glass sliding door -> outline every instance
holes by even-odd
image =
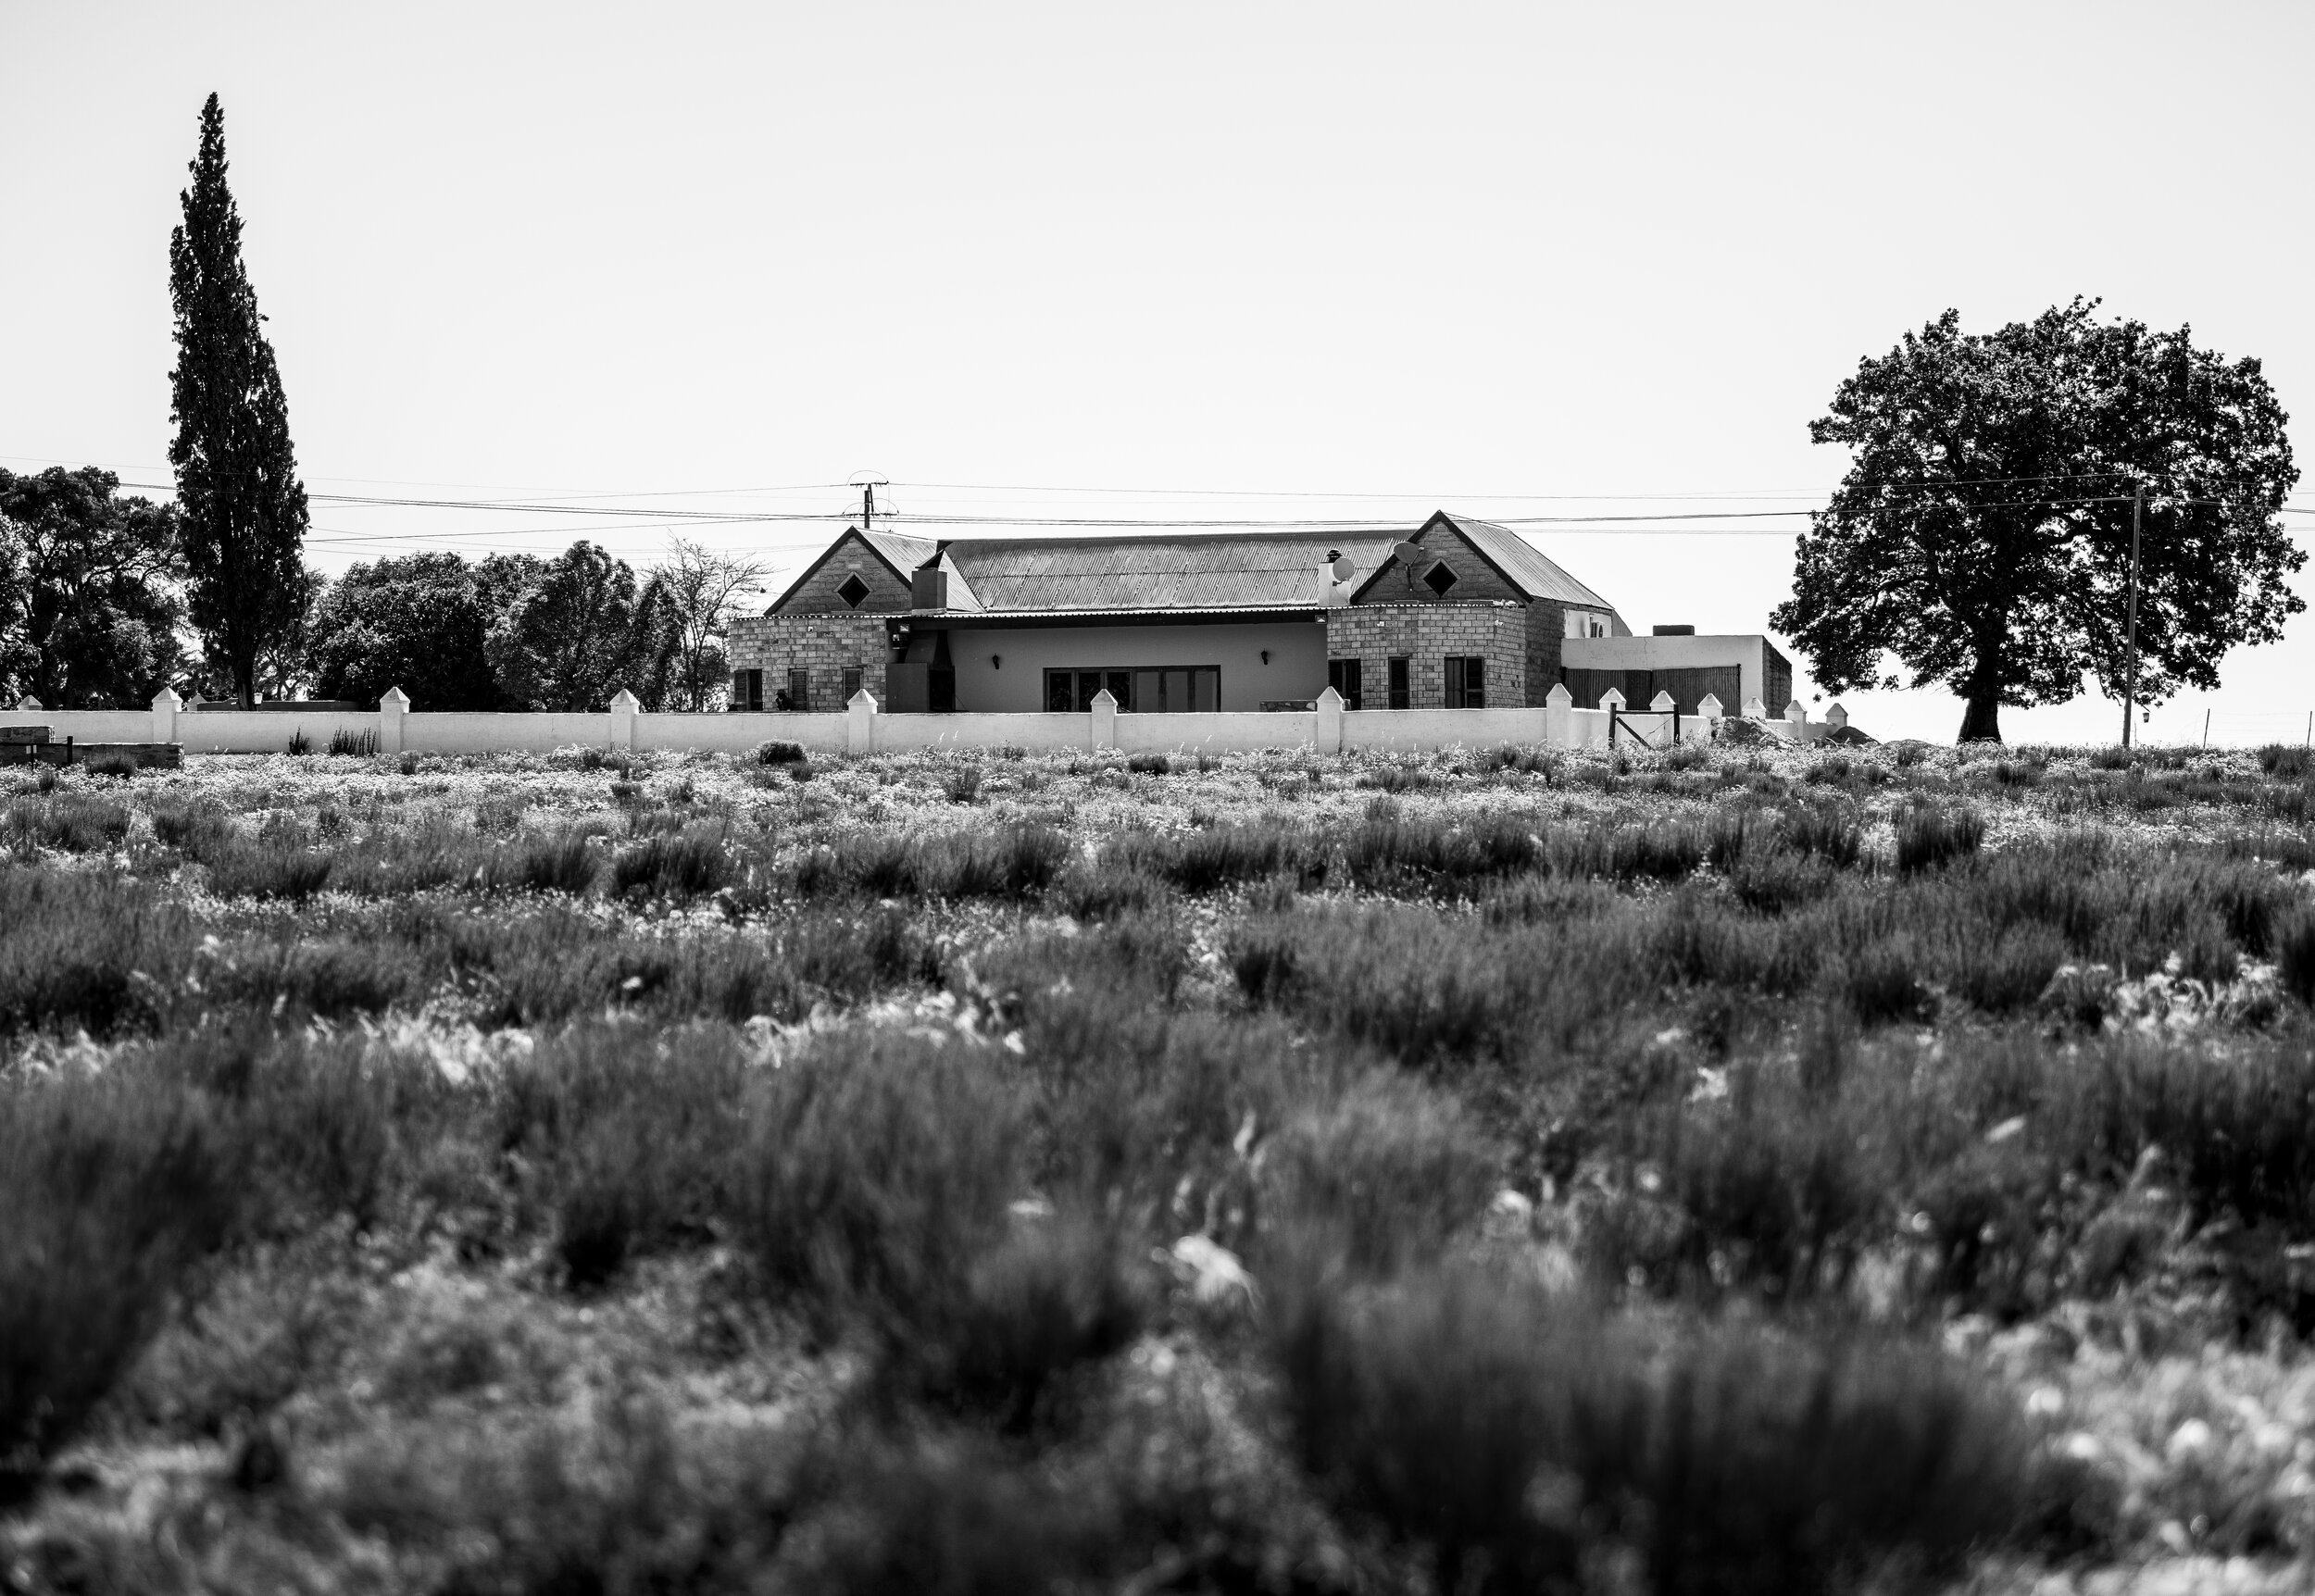
[[[1094,697],[1106,689],[1117,702],[1120,712],[1142,714],[1218,710],[1220,671],[1218,666],[1052,669],[1045,670],[1045,706],[1050,712],[1083,712],[1092,709]]]

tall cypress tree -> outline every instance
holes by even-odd
[[[179,357],[172,377],[172,418],[178,428],[170,451],[182,517],[191,617],[244,707],[254,704],[256,668],[261,650],[295,622],[303,581],[302,542],[308,518],[306,493],[296,474],[282,383],[240,254],[241,220],[229,188],[219,100],[213,93],[204,106],[193,186],[181,194],[184,221],[172,233],[169,275]]]

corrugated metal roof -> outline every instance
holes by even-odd
[[[1610,604],[1568,573],[1515,531],[1496,524],[1441,512],[1440,517],[1449,522],[1530,597],[1612,610]]]
[[[859,534],[870,542],[905,577],[933,555],[937,546],[935,540],[918,536],[871,530]]]
[[[1341,550],[1366,574],[1382,564],[1397,534],[1367,529],[1282,533],[1238,533],[1082,538],[958,540],[950,543],[945,554],[981,607],[992,611],[1129,611],[1141,609],[1320,607],[1333,584],[1321,567],[1329,549]]]
[[[1420,531],[1342,528],[1277,532],[1235,531],[1051,537],[995,537],[950,540],[945,551],[934,539],[881,530],[861,533],[904,577],[937,555],[948,577],[948,607],[963,611],[1117,614],[1144,610],[1211,610],[1322,607],[1333,585],[1321,566],[1329,550],[1340,550],[1358,567],[1358,585],[1389,563],[1392,545]],[[1605,600],[1507,527],[1441,512],[1422,526],[1448,522],[1527,596],[1614,611]]]

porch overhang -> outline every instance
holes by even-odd
[[[1142,626],[1191,625],[1322,620],[1329,610],[1320,605],[1262,606],[1171,606],[1163,609],[1101,608],[1017,610],[913,610],[893,614],[889,620],[895,629],[939,630],[1079,627],[1102,624]]]

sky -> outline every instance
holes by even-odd
[[[1794,519],[1608,523],[1600,517],[1808,508],[1840,480],[1847,456],[1807,437],[1841,380],[1950,306],[1982,331],[2077,296],[2266,367],[2304,459],[2315,446],[2315,235],[2307,179],[2315,146],[2315,7],[2304,4],[1563,5],[597,4],[341,6],[0,0],[0,467],[97,464],[165,489],[171,343],[166,256],[206,94],[220,94],[247,266],[281,363],[322,569],[418,548],[555,551],[583,535],[644,564],[677,532],[795,569],[839,530],[866,478],[894,511],[1004,518],[1420,519],[1433,508],[1533,520],[1521,530],[1632,622],[1758,632],[1791,589]],[[2299,742],[2315,719],[2315,562],[2283,641],[2229,655],[2221,690],[2158,706],[2139,735],[2170,742]],[[1930,691],[1846,695],[1853,723],[1878,736],[1953,737],[1960,704]],[[2112,741],[2121,710],[2095,697],[2002,717],[2011,741]],[[345,502],[446,499],[490,508]],[[2285,517],[2304,548],[2315,513]]]

